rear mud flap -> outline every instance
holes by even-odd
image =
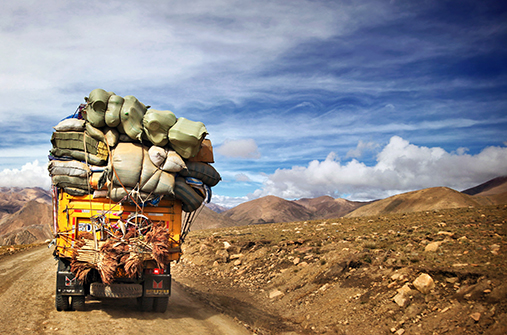
[[[143,287],[144,288],[143,297],[169,297],[171,293],[171,274],[163,274],[161,275],[145,275],[145,279]]]
[[[62,295],[66,296],[71,295],[84,295],[85,291],[83,285],[77,280],[75,276],[70,270],[70,265],[66,262],[59,259],[58,263],[57,278],[56,293]]]

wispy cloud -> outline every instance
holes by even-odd
[[[317,189],[294,191],[287,185],[282,193],[282,177],[300,171],[304,173],[314,164],[336,168],[341,174],[350,173],[352,181],[358,173],[378,173],[372,168],[386,161],[375,155],[392,146],[393,138],[402,138],[418,148],[440,148],[453,157],[458,151],[475,158],[462,163],[473,164],[488,148],[501,147],[506,140],[505,94],[507,78],[505,6],[497,1],[389,1],[376,0],[342,1],[309,0],[248,2],[236,0],[205,1],[147,0],[69,2],[20,0],[2,3],[0,14],[0,38],[2,42],[0,72],[0,169],[19,170],[29,162],[42,161],[47,153],[52,127],[62,118],[72,113],[90,91],[99,87],[123,95],[132,95],[155,108],[172,110],[176,115],[205,123],[216,150],[216,166],[224,179],[214,191],[225,199],[242,199],[244,194],[266,194],[271,188],[279,194],[316,194]],[[382,194],[396,191],[400,186],[396,178],[384,176],[385,183],[376,190]],[[344,194],[341,190],[322,187],[322,192]],[[474,181],[484,177],[479,169]]]

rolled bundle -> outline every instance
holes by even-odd
[[[87,104],[83,112],[83,115],[88,122],[95,127],[102,127],[106,125],[105,120],[105,114],[109,97],[115,93],[111,92],[107,92],[102,89],[94,89],[89,95],[89,97],[85,98]]]
[[[106,112],[105,113],[105,122],[108,126],[113,128],[118,126],[121,122],[120,113],[124,102],[124,98],[120,96],[116,95],[111,95],[109,98]]]
[[[75,160],[67,161],[52,160],[48,164],[48,170],[51,176],[56,175],[65,175],[78,177],[85,178],[90,175],[91,171],[89,167],[84,163]]]
[[[107,159],[108,151],[105,143],[98,140],[82,132],[54,132],[51,138],[51,142],[54,148],[75,150],[84,151],[90,154],[96,155],[103,159]]]
[[[69,118],[63,120],[53,127],[57,132],[62,132],[75,131],[80,132],[84,131],[85,127],[85,120],[74,118]]]
[[[169,130],[176,122],[176,116],[170,111],[161,111],[153,109],[149,109],[144,116],[143,120],[144,132],[149,141],[158,146],[165,146],[168,142],[168,134]]]
[[[181,177],[176,177],[174,189],[174,193],[176,197],[182,201],[182,209],[186,212],[192,212],[199,208],[205,199],[195,191],[191,186],[187,184],[185,178]]]
[[[174,125],[169,130],[169,141],[174,150],[184,158],[187,159],[195,156],[200,149],[200,145],[207,133],[206,128],[202,122],[196,122],[180,117]]]
[[[118,143],[117,147],[113,151],[111,160],[114,171],[112,178],[112,182],[116,185],[122,185],[128,187],[135,187],[140,179],[143,160],[143,148],[141,144],[133,143]]]
[[[189,161],[186,163],[187,169],[179,171],[179,175],[186,177],[193,177],[198,179],[202,181],[207,185],[211,187],[215,186],[221,179],[220,174],[216,171],[214,167],[209,164],[201,162],[193,162]]]
[[[124,102],[122,106],[120,114],[121,124],[121,128],[130,138],[135,140],[142,141],[143,127],[143,123],[142,125],[144,115],[146,112],[146,106],[140,102],[133,96],[124,96]]]
[[[163,148],[156,146],[151,146],[148,152],[150,159],[155,166],[167,172],[172,172],[176,173],[186,168],[184,160],[174,151]]]

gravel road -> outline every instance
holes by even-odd
[[[137,310],[135,299],[108,299],[98,300],[87,298],[85,310],[80,312],[57,312],[54,305],[56,262],[52,256],[52,250],[44,246],[0,258],[0,333],[5,334],[109,334],[113,335],[130,334],[233,334],[250,334],[241,324],[226,316],[218,313],[209,307],[204,305],[194,298],[187,295],[178,284],[173,282],[173,291],[167,311],[163,314],[153,313],[144,313]]]

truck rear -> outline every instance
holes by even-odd
[[[202,207],[211,197],[211,188],[222,179],[210,164],[214,162],[211,141],[205,139],[207,131],[203,123],[177,117],[171,112],[151,109],[132,96],[123,97],[101,89],[94,89],[75,113],[55,126],[51,139],[53,147],[50,151],[48,169],[52,181],[55,245],[54,256],[58,260],[55,303],[57,311],[83,310],[86,296],[101,298],[136,298],[142,311],[165,312],[171,291],[170,263],[180,259],[183,240]]]
[[[56,310],[83,310],[86,295],[101,298],[137,298],[141,309],[147,311],[165,312],[171,291],[170,262],[179,260],[181,253],[180,245],[182,214],[181,203],[178,199],[160,201],[157,206],[148,205],[141,208],[134,204],[124,205],[113,203],[107,198],[95,199],[91,196],[74,196],[55,190],[55,222],[57,235],[55,252],[58,262],[56,293]]]

